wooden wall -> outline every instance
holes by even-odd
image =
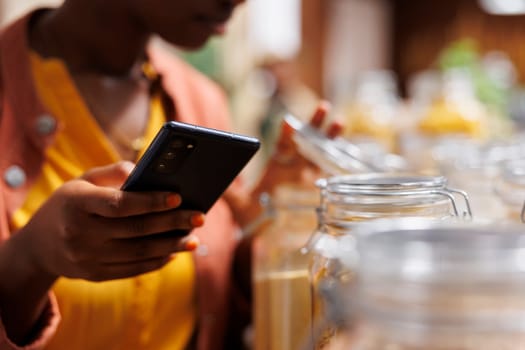
[[[303,81],[320,96],[324,96],[323,80],[324,78],[324,66],[326,38],[326,17],[328,0],[302,0],[302,39],[303,43],[298,59],[300,66],[300,73]]]
[[[478,42],[480,51],[501,50],[506,52],[517,66],[520,80],[523,83],[525,79],[525,16],[497,16],[487,14],[481,9],[476,0],[393,0],[394,5],[393,16],[393,39],[392,64],[394,69],[399,75],[401,82],[405,82],[408,76],[413,73],[431,66],[441,50],[452,41],[467,37],[474,39]]]
[[[301,67],[302,79],[321,96],[331,98],[343,82],[354,79],[359,71],[373,69],[384,69],[390,67],[391,5],[390,0],[302,0],[302,49],[298,58]]]

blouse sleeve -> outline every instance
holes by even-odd
[[[30,339],[28,343],[23,345],[16,345],[8,338],[2,321],[0,318],[0,350],[39,350],[44,348],[44,347],[54,335],[60,319],[57,302],[53,294],[49,293],[48,301],[47,305],[42,314],[34,332],[35,335]]]
[[[32,338],[28,340],[27,344],[22,345],[22,346],[14,344],[9,338],[6,332],[3,320],[0,318],[0,350],[17,350],[21,349],[26,350],[36,350],[43,349],[44,347],[54,334],[58,325],[60,318],[57,301],[53,293],[51,291],[48,295],[48,302],[42,313],[38,322],[35,327]],[[10,232],[8,223],[6,206],[2,196],[3,192],[3,189],[0,183],[0,243],[6,240],[10,237]]]

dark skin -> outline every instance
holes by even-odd
[[[132,160],[136,159],[136,154],[123,146],[116,135],[126,135],[129,140],[142,136],[146,125],[149,105],[148,86],[147,82],[141,78],[140,66],[143,61],[146,45],[151,35],[155,32],[169,42],[189,48],[197,48],[203,45],[219,26],[229,18],[235,5],[241,1],[227,0],[170,1],[162,0],[148,1],[140,0],[117,0],[108,2],[103,0],[70,0],[56,10],[45,13],[35,20],[30,36],[31,47],[44,57],[57,57],[62,59],[69,69],[78,89],[92,113],[124,159]]]
[[[134,164],[124,162],[93,169],[80,178],[67,182],[50,197],[26,225],[0,247],[0,280],[10,282],[0,284],[0,312],[7,332],[11,340],[20,345],[29,342],[47,301],[47,294],[56,280],[61,276],[96,281],[103,281],[134,276],[161,268],[178,252],[195,249],[198,243],[192,235],[182,239],[154,233],[180,229],[188,230],[203,225],[204,215],[198,212],[176,209],[182,199],[175,193],[128,193],[118,190]],[[135,160],[136,154],[122,146],[114,131],[121,130],[131,139],[143,134],[149,113],[148,83],[141,77],[140,70],[147,44],[152,34],[158,34],[170,43],[191,49],[201,47],[211,35],[221,33],[238,0],[66,0],[61,7],[40,14],[34,18],[30,32],[30,46],[43,57],[56,57],[64,61],[89,109],[124,160]],[[276,152],[286,155],[287,162],[276,156],[270,162],[258,186],[241,194],[227,191],[225,197],[240,225],[250,222],[261,212],[256,200],[263,191],[270,191],[281,182],[311,182],[316,170],[307,160],[299,156],[291,137],[291,130],[285,127]],[[326,108],[321,105],[316,118],[326,115]]]

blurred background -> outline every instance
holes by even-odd
[[[261,161],[252,163],[252,171],[256,172],[271,148],[277,126],[285,110],[306,119],[319,98],[326,98],[333,103],[337,115],[345,121],[345,135],[357,144],[371,145],[404,155],[420,169],[433,168],[428,164],[421,164],[420,155],[406,150],[421,144],[421,134],[427,139],[450,134],[484,141],[504,138],[521,131],[521,124],[525,117],[525,104],[521,85],[525,74],[525,0],[250,0],[237,11],[225,37],[212,39],[201,51],[189,53],[175,51],[204,73],[222,85],[229,95],[235,124],[238,131],[261,137],[267,146],[259,155]],[[60,0],[0,0],[0,23],[5,24],[30,8],[57,4]]]

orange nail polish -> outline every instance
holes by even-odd
[[[310,125],[316,128],[320,128],[322,126],[325,116],[326,115],[324,111],[317,110],[315,114],[313,116],[310,121]]]
[[[166,197],[166,203],[169,207],[174,208],[178,207],[181,204],[182,200],[179,194],[171,194]]]
[[[331,124],[327,131],[327,136],[330,138],[334,138],[340,135],[343,129],[343,125],[341,123],[335,122],[332,124]]]
[[[195,239],[191,239],[185,243],[185,249],[189,251],[193,251],[197,249],[199,245],[199,241]]]
[[[310,125],[316,128],[320,128],[324,122],[325,118],[329,111],[331,106],[329,102],[324,100],[320,102],[319,102],[318,106],[313,116],[310,121]]]
[[[282,132],[281,130],[282,136],[291,137],[294,133],[295,131],[293,127],[287,123],[285,122],[283,122],[282,127]]]
[[[191,216],[190,220],[193,227],[199,227],[204,225],[205,218],[204,214],[200,213],[199,214],[195,214]]]

